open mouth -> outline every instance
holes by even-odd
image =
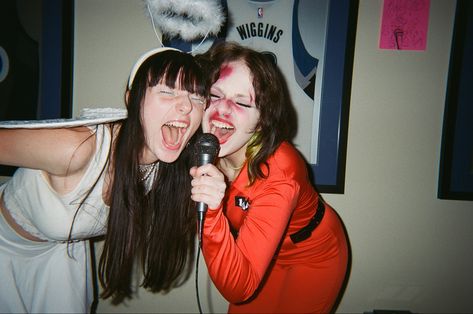
[[[184,138],[184,134],[186,133],[188,127],[187,123],[179,121],[171,121],[164,124],[161,129],[162,130],[163,138],[165,144],[167,148],[172,149],[176,149],[180,147],[182,143]]]
[[[232,125],[217,120],[214,120],[210,121],[210,133],[214,134],[219,140],[220,144],[224,143],[232,136],[235,131],[235,129]]]

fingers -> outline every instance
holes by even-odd
[[[193,178],[192,182],[191,199],[197,202],[203,202],[207,204],[209,209],[215,209],[219,208],[225,194],[226,186],[224,176],[213,164],[208,164],[203,166],[191,168],[190,173]]]
[[[217,167],[212,164],[208,164],[198,167],[193,166],[190,170],[190,174],[195,178],[195,177],[199,177],[204,175],[211,176],[220,176],[224,177],[220,170],[219,171]]]

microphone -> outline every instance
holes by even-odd
[[[199,167],[209,163],[214,163],[219,151],[220,147],[217,137],[210,133],[204,133],[199,135],[194,145],[194,159],[195,165]],[[208,206],[203,202],[196,202],[196,208],[198,221],[199,231],[199,237],[201,236],[203,228],[203,223]]]

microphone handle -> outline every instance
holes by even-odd
[[[198,231],[199,247],[202,248],[202,243],[203,229],[204,221],[206,213],[205,211],[199,211],[197,212],[198,226]]]
[[[198,228],[199,243],[201,247],[201,245],[203,229],[203,225],[207,209],[208,209],[208,205],[206,203],[202,202],[197,202],[196,205]],[[198,166],[202,166],[209,163],[213,163],[214,158],[215,160],[215,156],[214,154],[210,154],[204,153],[204,154],[199,155]]]
[[[206,212],[208,207],[207,204],[206,204],[202,202],[197,202],[196,207],[197,212],[201,212],[205,213]]]

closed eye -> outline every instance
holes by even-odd
[[[175,93],[171,90],[161,89],[163,90],[159,90],[159,93],[171,96],[175,96]]]
[[[191,96],[191,101],[197,104],[201,105],[205,104],[204,98],[203,97],[195,96]]]
[[[247,108],[251,108],[253,106],[239,102],[236,102],[237,105]]]
[[[211,94],[210,96],[212,100],[217,100],[221,98],[222,97],[215,94]]]

